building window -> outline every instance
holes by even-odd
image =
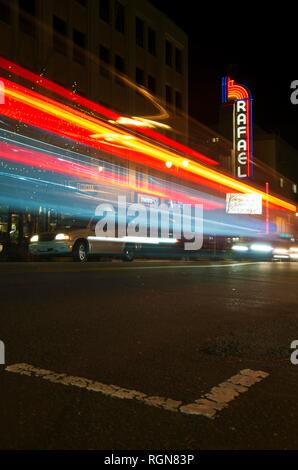
[[[0,20],[8,24],[12,23],[11,22],[11,9],[10,5],[6,4],[7,3],[1,0],[0,3]]]
[[[148,89],[151,93],[155,94],[156,92],[156,78],[150,75],[148,75]]]
[[[173,103],[173,93],[172,88],[168,85],[166,85],[166,104],[168,105],[172,105]]]
[[[110,74],[109,72],[110,58],[110,53],[109,49],[102,45],[100,45],[99,50],[99,55],[100,63],[99,67],[100,75],[101,75],[106,78],[109,78]]]
[[[148,49],[149,53],[155,56],[156,54],[156,32],[150,27],[148,27]]]
[[[138,46],[143,47],[144,47],[144,24],[142,20],[137,17],[136,20],[136,42]]]
[[[292,187],[293,193],[296,194],[297,194],[297,184],[293,184]]]
[[[177,91],[175,93],[175,106],[177,110],[181,110],[182,108],[182,96],[181,92]]]
[[[135,76],[136,84],[141,85],[143,86],[144,84],[144,72],[141,68],[137,67],[136,66],[136,71]]]
[[[19,0],[19,10],[20,8],[19,17],[19,27],[22,32],[34,37],[36,33],[36,26],[35,22],[36,10],[36,1],[34,0]]]
[[[115,29],[119,32],[123,34],[125,33],[125,6],[116,0],[115,9]]]
[[[19,7],[21,11],[28,14],[28,15],[35,16],[36,12],[36,4],[35,0],[19,0]]]
[[[172,66],[172,44],[167,40],[166,39],[165,46],[165,57],[166,65],[171,66]]]
[[[125,72],[124,58],[116,54],[115,57],[115,68],[118,72],[123,73]]]
[[[124,58],[119,55],[115,54],[115,59],[114,65],[115,63],[115,68],[116,72],[120,74],[124,74],[125,72],[125,63]],[[117,83],[120,85],[124,85],[123,81],[116,75],[115,78],[116,83]]]
[[[99,7],[99,15],[101,19],[107,23],[110,23],[110,0],[100,0]]]
[[[66,40],[67,34],[67,24],[65,21],[54,15],[53,18],[53,48],[58,52],[64,55],[68,54],[67,53],[67,44]]]
[[[73,60],[83,65],[85,64],[86,59],[84,50],[86,46],[86,35],[83,33],[75,29],[73,29]]]
[[[175,68],[176,72],[181,73],[182,73],[182,51],[180,49],[176,48],[175,51]]]
[[[66,21],[63,20],[55,15],[53,17],[53,28],[54,32],[59,34],[63,36],[66,36],[67,34],[67,25]]]

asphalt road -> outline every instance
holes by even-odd
[[[67,385],[54,379],[45,379],[46,372],[26,375],[9,371],[0,365],[0,449],[298,449],[297,421],[298,417],[298,367],[290,363],[290,343],[298,338],[298,263],[210,263],[148,262],[136,261],[132,263],[112,262],[92,262],[82,265],[70,262],[28,263],[0,263],[1,295],[0,337],[5,344],[6,368],[21,363],[62,374],[71,381]],[[193,403],[213,388],[246,369],[267,373],[266,377],[233,399],[211,419],[205,415],[189,414],[148,404],[154,396],[173,399],[184,404]],[[77,385],[77,380],[68,376],[82,377],[111,386],[106,394]],[[144,399],[126,399],[124,389],[142,392]]]

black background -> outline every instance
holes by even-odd
[[[298,7],[288,3],[261,2],[253,4],[237,2],[211,2],[159,0],[152,0],[152,3],[165,13],[188,34],[189,42],[189,114],[205,124],[217,128],[220,104],[220,82],[222,76],[227,75],[250,88],[254,99],[254,121],[266,130],[276,132],[298,149],[298,105],[293,105],[290,100],[290,85],[293,80],[298,80]]]

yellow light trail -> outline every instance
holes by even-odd
[[[114,135],[118,137],[122,145],[164,162],[172,161],[176,167],[183,166],[183,170],[237,191],[244,193],[256,193],[262,195],[264,201],[266,200],[275,205],[296,213],[296,206],[284,200],[270,194],[268,195],[263,191],[256,188],[245,183],[238,181],[233,178],[206,167],[196,162],[188,160],[188,166],[184,166],[185,158],[178,155],[157,145],[148,142],[136,136],[132,136],[133,138],[127,139],[128,133],[122,132],[118,129],[101,122],[98,119],[92,118],[92,122],[85,113],[75,112],[70,108],[64,105],[56,104],[35,97],[31,95],[27,95],[21,92],[6,86],[5,93],[17,100],[27,104],[35,108],[48,113],[65,121],[79,126],[97,135],[103,133],[103,137],[107,132],[112,130]]]

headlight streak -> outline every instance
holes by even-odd
[[[68,240],[70,239],[69,235],[62,233],[58,233],[57,235],[56,233],[55,240],[60,241],[64,240]]]
[[[249,232],[253,232],[255,234],[259,232],[260,232],[260,227],[258,228],[250,228],[246,226],[242,225],[243,226],[239,225],[230,223],[219,222],[221,221],[215,220],[211,220],[206,217],[204,218],[205,222],[206,223],[213,224],[219,226],[223,226],[228,227],[230,228],[230,232],[228,231],[225,233],[233,234],[234,230],[235,230],[237,234],[237,229],[242,230],[249,233]]]
[[[24,147],[17,144],[11,138],[8,143],[0,142],[0,154],[2,158],[42,169],[46,171],[52,171],[68,175],[73,178],[78,177],[83,178],[83,180],[125,188],[143,192],[154,196],[176,200],[187,203],[202,203],[206,209],[224,208],[223,202],[219,203],[214,201],[194,196],[187,195],[182,192],[170,190],[165,191],[151,185],[148,188],[143,185],[134,185],[123,177],[123,182],[119,176],[115,179],[115,173],[105,170],[98,173],[98,160],[93,159],[93,166],[79,163],[76,161],[69,161],[65,158],[55,152],[55,157],[41,151],[37,147],[29,146]],[[3,137],[3,141],[8,140]]]
[[[289,249],[289,255],[290,259],[297,260],[298,260],[298,247],[296,246],[291,246]]]
[[[288,255],[289,251],[288,249],[284,248],[274,248],[273,250],[273,254],[278,255]]]
[[[0,149],[2,149],[2,157],[5,150],[13,160],[26,157],[26,151],[30,158],[29,162],[24,162],[31,165],[37,165],[37,170],[43,167],[49,177],[52,174],[48,171],[54,171],[52,177],[57,174],[56,162],[58,162],[61,174],[66,174],[61,169],[60,165],[66,166],[70,165],[70,176],[76,177],[78,173],[73,174],[73,169],[77,164],[78,159],[75,158],[76,153],[68,150],[65,152],[57,147],[46,144],[46,148],[52,152],[49,154],[44,152],[42,148],[45,144],[33,139],[15,134],[5,131],[2,135],[3,142],[0,145]],[[248,220],[233,216],[227,216],[224,212],[214,214],[214,219],[212,221],[210,209],[205,213],[204,220],[204,232],[222,235],[243,235],[251,233],[256,234],[262,230],[262,223],[255,221],[252,217]],[[154,195],[158,194],[167,199],[172,199],[178,201],[186,201],[192,203],[203,203],[206,209],[223,208],[222,202],[213,196],[209,195],[172,183],[171,187],[178,189],[173,190],[166,189],[169,183],[156,177],[150,179],[154,182],[147,189],[147,194]],[[104,171],[107,177],[106,181],[100,172],[100,181],[98,171],[98,160],[94,158],[79,154],[79,161],[84,170],[90,166],[89,170],[95,172],[97,184],[99,181],[103,190],[95,190],[99,193],[107,193],[103,186],[105,182],[110,189],[123,187],[118,181],[113,181],[113,172],[117,170],[117,166],[110,172]],[[50,185],[69,189],[78,193],[83,190],[70,184],[63,184],[46,179],[39,176],[38,179],[26,176],[26,177],[7,173],[6,176],[8,176],[34,183]],[[146,193],[146,188],[139,186],[135,188],[131,185],[126,184],[126,189],[132,189]],[[43,162],[43,158],[49,164],[49,159],[53,159],[53,167],[44,167]],[[89,173],[85,171],[83,179],[88,181],[87,177]],[[16,139],[20,137],[22,141],[21,147]],[[87,195],[91,200],[95,200],[95,196]],[[4,136],[9,133],[10,139]]]
[[[253,251],[263,253],[269,253],[273,251],[273,247],[271,245],[263,243],[254,243],[250,245],[250,249]]]
[[[237,234],[242,233],[243,235],[251,232],[254,234],[260,232],[260,227],[251,228],[247,225],[239,225],[239,219],[227,217],[228,222],[225,222],[211,219],[206,211],[204,219],[204,229],[205,233],[228,234]],[[50,186],[59,188],[72,190],[72,193],[79,193],[78,188],[70,185],[65,185],[55,182],[39,178],[39,179],[26,176],[21,178],[31,184],[43,184],[47,187]],[[0,176],[3,176],[7,178],[13,178],[19,180],[20,176],[13,174],[0,172]],[[69,212],[71,208],[65,208],[62,203],[54,205],[55,210],[60,210]],[[91,201],[93,200],[97,201],[95,196],[88,195]],[[16,200],[12,204],[17,207],[20,201]],[[49,200],[48,203],[53,207],[53,202]],[[106,201],[110,203],[114,203],[112,199]],[[40,194],[40,188],[36,195]],[[60,194],[60,198],[64,196]],[[238,225],[236,222],[238,219]],[[250,223],[254,223],[251,220]],[[49,194],[47,189],[47,194]],[[75,214],[75,209],[73,211]],[[27,200],[26,204],[28,204]]]
[[[178,242],[178,240],[174,238],[163,238],[149,237],[127,236],[119,238],[111,237],[106,237],[88,236],[88,240],[93,241],[99,241],[125,243],[129,243],[152,244],[174,244]]]
[[[87,218],[92,216],[93,212],[93,208],[86,209],[79,198],[80,191],[75,187],[69,185],[65,186],[58,183],[42,179],[38,179],[26,177],[25,180],[35,185],[36,201],[32,200],[32,193],[29,185],[27,200],[24,194],[21,198],[5,201],[2,194],[1,201],[22,209],[23,204],[30,208],[35,209],[41,205],[46,205],[51,207],[55,211],[63,213],[70,213],[76,216],[78,211],[84,213]],[[251,231],[253,235],[260,231],[260,228],[250,228],[246,225],[233,224],[230,216],[228,219],[230,223],[226,223],[215,220],[211,220],[207,212],[204,218],[204,234],[208,233],[222,235],[239,234],[246,235]],[[66,194],[61,193],[61,189],[66,189],[71,190],[71,206],[66,206]],[[91,195],[86,195],[88,201],[93,202],[94,208],[98,202],[98,198]],[[18,175],[1,172],[0,175],[8,178],[19,179]],[[115,203],[115,199],[100,198],[101,200],[111,204]],[[49,190],[52,185],[54,190],[57,186],[58,194]],[[56,197],[60,202],[54,202]],[[43,191],[41,184],[46,187]],[[43,200],[45,195],[48,200]]]
[[[21,180],[27,182],[31,184],[39,184],[41,183],[46,185],[50,185],[63,189],[70,189],[78,192],[78,188],[74,186],[69,185],[51,181],[40,178],[35,178],[27,176],[21,176],[17,174],[14,174],[0,171],[0,176],[2,176],[6,178],[12,178],[17,180]],[[1,158],[1,153],[0,156]]]
[[[92,119],[88,116],[71,109],[56,102],[53,105],[53,100],[44,101],[35,93],[29,91],[23,87],[17,87],[6,80],[6,91],[7,97],[13,97],[12,105],[18,102],[25,103],[29,108],[29,114],[32,107],[30,119],[25,113],[23,120],[32,125],[33,116],[33,109],[35,108],[35,118],[37,109],[42,113],[57,117],[71,126],[74,125],[79,129],[88,130],[93,133],[100,132],[107,125],[98,120]],[[203,166],[195,162],[191,161],[186,169],[180,171],[180,178],[189,179],[189,174],[199,176],[205,179],[205,186],[210,181],[241,192],[248,193],[256,192],[265,197],[265,193],[262,191],[232,178]],[[180,165],[181,159],[178,155],[163,149],[140,139],[136,138],[131,140],[125,140],[125,146],[131,149],[132,152],[136,152],[133,159],[151,166],[153,162],[149,159],[164,161],[163,162],[169,161],[169,156],[175,167]],[[270,203],[296,213],[296,206],[270,194],[268,197]],[[59,134],[69,136],[69,132],[63,132],[61,128],[58,132],[57,121],[50,130]],[[77,139],[88,142],[88,145],[93,145],[88,140],[87,136],[84,137],[77,134]],[[0,108],[0,110],[3,114],[7,113],[6,106]],[[148,156],[145,162],[139,160],[142,155]],[[10,115],[17,110],[10,109]],[[38,125],[38,119],[35,119],[35,125]],[[120,139],[124,133],[120,133]],[[171,172],[170,168],[167,172]]]
[[[233,251],[240,252],[247,252],[249,250],[248,246],[242,245],[233,245],[232,248]]]
[[[62,213],[68,213],[76,215],[82,211],[89,219],[94,213],[93,207],[98,203],[98,198],[94,196],[80,193],[76,187],[42,179],[38,179],[29,177],[23,178],[24,181],[29,183],[28,187],[23,187],[17,186],[17,190],[10,180],[20,180],[19,176],[5,172],[0,172],[0,180],[4,179],[12,193],[4,192],[4,183],[1,182],[2,191],[0,195],[0,200],[3,205],[8,205],[20,210],[35,210],[43,205],[51,207],[51,210]],[[67,205],[68,194],[70,197],[69,205]],[[88,202],[88,209],[83,203]],[[112,203],[112,200],[107,200],[106,202]],[[90,208],[90,203],[94,204]],[[73,204],[75,200],[76,205]]]

